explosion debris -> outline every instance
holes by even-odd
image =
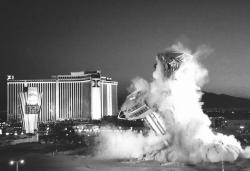
[[[101,150],[103,155],[107,152],[110,156],[117,157],[133,157],[146,160],[157,160],[163,162],[186,162],[190,163],[207,162],[232,161],[236,160],[240,154],[245,153],[240,144],[232,135],[228,136],[218,133],[214,133],[210,128],[211,123],[207,115],[203,113],[200,100],[202,94],[200,90],[206,79],[207,74],[207,70],[198,63],[198,58],[202,53],[202,49],[195,53],[190,53],[192,52],[179,44],[171,47],[163,53],[159,53],[156,57],[155,71],[153,73],[153,81],[150,83],[140,78],[133,80],[133,90],[124,103],[119,114],[119,119],[126,119],[130,120],[143,119],[145,122],[154,132],[145,137],[141,135],[133,133],[129,133],[103,134],[101,138],[104,143],[114,146],[111,148],[102,144]],[[116,153],[122,148],[122,153]],[[136,146],[136,150],[132,149]]]

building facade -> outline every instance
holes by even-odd
[[[37,87],[42,96],[41,103],[41,109],[38,118],[39,122],[46,122],[69,119],[82,120],[101,120],[105,116],[117,115],[118,110],[117,95],[117,90],[118,82],[114,81],[110,78],[102,76],[100,71],[96,71],[92,72],[73,72],[69,75],[56,75],[49,79],[37,80],[17,80],[12,77],[8,77],[7,82],[7,119],[9,120],[22,121],[23,113],[21,109],[20,93],[26,91],[28,87]]]

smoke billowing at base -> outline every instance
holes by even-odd
[[[207,80],[208,71],[199,63],[198,59],[203,55],[207,55],[207,48],[199,48],[194,54],[181,44],[177,44],[167,49],[168,52],[181,53],[181,57],[169,56],[166,58],[161,54],[156,57],[155,71],[153,73],[153,80],[149,83],[145,80],[141,78],[135,78],[131,87],[131,93],[127,98],[120,111],[128,112],[130,107],[138,103],[143,103],[151,110],[157,114],[158,120],[162,126],[162,133],[156,133],[152,130],[148,135],[144,136],[141,134],[130,131],[120,132],[102,132],[99,138],[101,142],[98,148],[98,156],[108,158],[135,158],[143,160],[157,160],[161,162],[186,162],[191,163],[208,162],[233,161],[240,157],[247,157],[247,151],[243,150],[240,144],[233,135],[228,136],[220,133],[214,133],[210,128],[211,123],[207,115],[202,112],[202,103],[200,100],[202,95],[201,88]]]

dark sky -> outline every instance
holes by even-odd
[[[140,76],[150,80],[152,74],[155,54],[179,40],[184,42],[193,49],[200,45],[205,44],[211,47],[214,51],[209,57],[202,59],[203,65],[209,69],[209,83],[205,86],[205,90],[246,97],[250,97],[250,5],[249,1],[219,1],[185,0],[181,1],[135,0],[108,0],[50,1],[24,1],[9,1],[1,1],[0,8],[0,18],[1,22],[0,33],[0,72],[2,79],[7,73],[14,74],[16,79],[47,78],[54,74],[66,74],[73,71],[101,69],[103,73],[110,76],[115,80],[119,81],[122,89],[127,86],[130,80],[136,76]]]

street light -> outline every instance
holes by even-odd
[[[11,166],[15,164],[16,164],[16,171],[18,171],[19,167],[19,163],[20,164],[22,165],[26,162],[22,159],[18,160],[17,161],[15,160],[10,160],[9,163]]]
[[[239,128],[243,130],[245,127],[244,125],[240,125],[240,127]]]

